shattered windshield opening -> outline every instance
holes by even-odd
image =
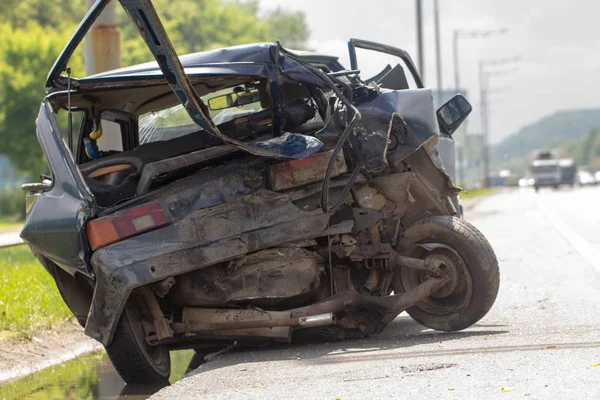
[[[316,137],[284,130],[284,106],[276,103],[283,99],[282,76],[274,70],[264,67],[269,64],[276,65],[286,61],[277,55],[282,49],[271,44],[259,44],[257,57],[246,66],[255,75],[267,77],[270,82],[269,91],[273,94],[275,106],[271,121],[273,136],[257,141],[247,141],[224,134],[211,117],[210,110],[227,109],[235,105],[247,105],[257,102],[252,98],[261,94],[254,89],[245,87],[240,91],[226,94],[219,100],[208,106],[204,100],[195,89],[151,1],[129,0],[120,2],[122,6],[155,58],[157,67],[147,64],[144,68],[156,69],[168,83],[177,99],[198,127],[198,132],[215,137],[225,144],[235,146],[251,154],[265,157],[280,158],[302,159],[318,151],[324,144]],[[62,75],[73,52],[96,21],[110,0],[97,0],[82,21],[50,71],[47,81],[47,87],[56,88],[67,88],[71,79]],[[316,77],[304,75],[306,84],[321,86],[332,84]],[[81,89],[86,86],[94,87],[99,76],[87,81],[77,80],[72,83]],[[218,52],[207,52],[208,58],[199,64],[218,64]],[[300,73],[303,68],[289,63],[289,72]],[[222,118],[230,118],[231,112],[224,113]],[[217,74],[222,74],[222,69],[217,68]]]
[[[239,83],[201,96],[203,102],[209,106],[209,115],[217,126],[233,121],[240,117],[244,117],[263,112],[270,115],[271,103],[271,98],[266,89],[266,82],[258,80],[243,84]],[[139,144],[168,140],[184,136],[200,130],[182,104],[177,105],[162,109],[145,113],[139,117]],[[271,126],[271,117],[263,118],[263,126]]]

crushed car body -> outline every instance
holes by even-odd
[[[437,152],[440,135],[450,136],[472,109],[462,95],[454,98],[435,112],[431,91],[425,88],[410,57],[401,49],[356,39],[350,41],[352,68],[347,71],[335,57],[287,50],[281,44],[263,43],[238,46],[178,57],[150,0],[120,0],[157,61],[78,79],[64,75],[70,56],[108,1],[99,0],[90,10],[48,75],[47,89],[36,123],[38,138],[52,172],[39,183],[26,184],[28,215],[21,236],[55,280],[65,301],[89,335],[103,344],[120,375],[130,384],[165,380],[169,373],[168,351],[173,348],[218,346],[233,340],[290,340],[296,330],[314,331],[325,337],[355,337],[379,332],[406,308],[419,323],[441,330],[464,329],[483,317],[492,305],[498,289],[498,269],[492,249],[481,235],[460,236],[475,229],[459,217],[455,200],[458,191]],[[356,47],[396,55],[405,66],[386,67],[375,77],[363,80],[357,67]],[[61,112],[80,123],[66,131],[60,129],[56,115]],[[143,366],[130,364],[131,357],[141,357]]]

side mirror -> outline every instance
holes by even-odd
[[[470,113],[472,111],[472,107],[465,97],[459,94],[455,96],[439,108],[436,113],[441,132],[450,135],[452,135],[462,123]]]

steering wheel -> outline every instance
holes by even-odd
[[[143,163],[141,159],[134,157],[119,154],[102,159],[97,159],[79,166],[81,172],[89,178],[94,179],[116,172],[131,169],[129,176],[137,176],[140,174],[143,167]]]
[[[99,206],[111,206],[121,201],[134,196],[138,179],[142,172],[144,165],[142,159],[135,157],[118,154],[79,165],[80,170],[83,174],[90,189],[95,196]],[[97,179],[119,171],[130,172],[124,177],[117,177],[117,180],[110,183]]]
[[[89,179],[90,178],[96,178],[116,172],[132,168],[133,166],[130,164],[117,164],[117,165],[99,168],[95,170],[88,174]]]

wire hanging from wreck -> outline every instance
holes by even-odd
[[[361,119],[361,112],[351,103],[352,95],[352,89],[350,85],[337,78],[329,76],[324,72],[301,59],[292,52],[284,48],[278,40],[277,43],[280,51],[300,64],[320,78],[325,82],[338,97],[338,98],[347,108],[353,112],[352,118],[344,130],[337,142],[328,164],[322,184],[321,193],[321,207],[324,212],[332,214],[337,210],[351,189],[359,174],[363,165],[362,157],[357,157],[358,160],[351,176],[339,197],[331,207],[329,204],[329,188],[331,176],[336,159],[343,146],[353,131],[352,129],[357,122]],[[345,88],[350,99],[340,90],[332,78],[340,85]]]

